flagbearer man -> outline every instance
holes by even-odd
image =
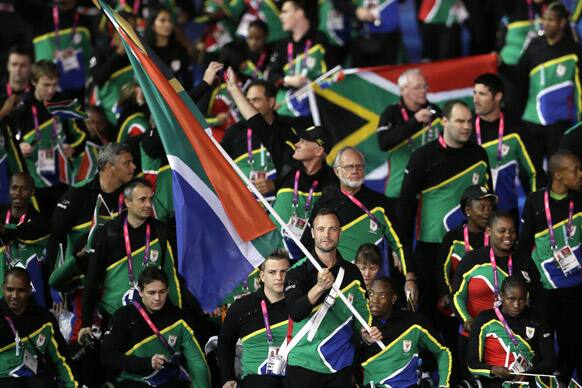
[[[54,387],[53,375],[57,375],[63,387],[70,388],[78,387],[69,364],[66,344],[61,334],[58,323],[51,312],[30,302],[31,290],[31,278],[25,269],[18,267],[13,267],[6,272],[3,279],[3,297],[0,301],[0,360],[0,387]]]
[[[123,192],[127,213],[110,221],[97,231],[95,236],[94,251],[89,256],[83,301],[83,327],[79,333],[79,340],[91,330],[92,318],[97,304],[105,320],[121,307],[137,298],[137,278],[144,269],[151,266],[158,268],[165,272],[169,280],[168,287],[169,296],[175,306],[181,307],[182,301],[171,247],[170,247],[168,226],[153,218],[153,191],[150,183],[145,179],[137,178],[127,184]]]
[[[223,323],[218,342],[218,357],[221,373],[222,388],[236,388],[235,371],[234,366],[237,340],[241,339],[243,348],[242,367],[242,384],[249,387],[282,388],[284,384],[284,373],[274,370],[276,353],[287,336],[288,330],[288,314],[284,291],[285,276],[290,264],[287,253],[283,250],[277,250],[263,262],[260,268],[260,277],[263,287],[254,293],[238,300],[231,306]]]
[[[522,185],[527,192],[536,191],[536,171],[522,140],[514,125],[501,109],[501,105],[504,95],[504,86],[502,81],[496,74],[486,73],[476,78],[474,82],[473,99],[475,109],[474,130],[471,136],[472,141],[482,146],[487,152],[492,174],[494,190],[499,199],[497,208],[514,213],[517,221],[518,215],[518,202],[516,176],[527,177],[528,181],[522,181]]]
[[[359,332],[362,326],[338,297],[332,286],[337,286],[360,315],[370,324],[371,316],[366,297],[365,284],[358,267],[343,259],[337,249],[341,231],[339,219],[335,213],[328,209],[321,209],[315,217],[312,232],[315,243],[313,256],[322,267],[322,271],[318,272],[308,259],[302,259],[289,270],[285,283],[285,293],[289,314],[294,323],[292,339],[285,349],[278,352],[282,357],[288,352],[287,381],[286,387],[348,387],[352,385],[352,367],[355,351],[352,339],[354,332]],[[370,336],[373,341],[380,340],[382,336],[378,329],[373,327]]]
[[[582,344],[582,310],[571,306],[578,306],[582,297],[582,258],[581,254],[582,228],[582,173],[581,164],[576,154],[570,151],[559,151],[550,157],[548,168],[551,181],[548,189],[540,190],[529,194],[523,209],[519,238],[519,260],[529,267],[528,273],[532,275],[532,282],[539,284],[538,292],[532,295],[532,307],[548,316],[551,330],[556,332],[559,351],[558,362],[561,378],[567,381],[575,368],[582,371],[582,355],[580,351]]]
[[[210,388],[210,376],[204,355],[196,339],[193,331],[188,324],[182,310],[167,300],[169,291],[169,280],[165,272],[155,267],[147,267],[139,276],[137,283],[139,297],[117,311],[113,316],[105,333],[101,353],[101,360],[106,367],[120,371],[116,385],[120,387],[163,387],[182,388],[191,387]],[[192,383],[183,379],[180,367],[182,361]]]
[[[364,372],[364,383],[366,387],[373,386],[407,387],[415,386],[420,377],[418,372],[422,362],[419,355],[423,349],[432,352],[438,363],[439,387],[448,387],[452,363],[451,354],[448,348],[442,344],[429,321],[420,314],[403,310],[393,309],[397,299],[397,290],[394,282],[391,278],[381,277],[373,281],[369,291],[370,307],[373,318],[373,324],[378,327],[382,334],[384,342],[390,345],[384,350],[379,348],[365,331],[361,331],[364,342],[361,361]]]

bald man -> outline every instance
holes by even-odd
[[[559,151],[551,156],[548,168],[551,182],[548,189],[537,191],[528,195],[523,211],[520,229],[518,259],[528,267],[527,273],[532,283],[532,305],[548,318],[551,329],[556,332],[560,351],[558,357],[559,372],[564,381],[568,381],[574,369],[582,370],[582,355],[578,350],[582,345],[582,311],[577,307],[582,297],[582,261],[580,252],[582,220],[582,175],[580,159],[571,151]]]

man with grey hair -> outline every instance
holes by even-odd
[[[95,230],[93,227],[100,224],[118,214],[123,206],[121,192],[122,186],[131,180],[136,169],[130,149],[127,145],[116,143],[109,143],[100,150],[98,157],[98,172],[93,179],[80,186],[69,188],[61,198],[53,214],[52,231],[47,254],[49,269],[54,267],[61,243],[65,256],[65,260],[76,260],[77,253],[84,257],[90,249],[85,243],[90,231]],[[94,215],[97,216],[97,225],[94,221]]]
[[[355,262],[357,249],[361,244],[370,243],[381,245],[391,250],[393,259],[386,268],[397,269],[405,275],[409,271],[400,241],[394,225],[391,219],[393,215],[389,213],[386,197],[370,189],[364,185],[365,168],[365,160],[363,154],[354,147],[349,146],[341,149],[336,156],[334,164],[334,171],[340,182],[340,187],[325,192],[315,205],[313,214],[317,214],[318,210],[322,208],[328,208],[334,210],[338,217],[342,228],[338,248],[343,258],[351,262]],[[304,241],[311,247],[313,243],[304,237]],[[410,287],[416,286],[413,282],[408,282]],[[303,235],[311,237],[311,232]],[[384,258],[388,260],[388,255]],[[393,275],[395,271],[391,271]]]
[[[441,110],[437,106],[427,101],[428,83],[419,69],[408,69],[399,76],[398,81],[401,97],[398,103],[387,106],[381,115],[378,129],[377,129],[379,145],[383,151],[387,151],[388,171],[385,193],[389,200],[390,210],[395,211],[395,204],[399,195],[405,168],[413,151],[430,141],[437,138],[440,125]]]
[[[169,279],[168,289],[169,297],[176,306],[181,307],[182,302],[174,260],[168,241],[169,230],[166,224],[153,218],[153,201],[154,193],[151,183],[141,177],[128,182],[123,191],[123,199],[128,212],[108,222],[96,232],[94,240],[94,250],[89,254],[83,299],[82,329],[79,331],[78,340],[82,342],[84,334],[90,334],[96,305],[105,321],[123,306],[138,298],[137,281],[142,271],[149,266],[154,266],[164,271]]]

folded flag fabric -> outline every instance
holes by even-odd
[[[73,99],[75,100],[70,100],[50,102],[45,102],[45,106],[49,113],[54,116],[64,119],[77,120],[75,119],[83,120],[87,119],[86,113],[81,109],[81,105],[77,99]]]

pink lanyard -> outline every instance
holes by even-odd
[[[33,104],[31,104],[31,109],[33,117],[33,120],[35,128],[35,139],[37,143],[40,143],[41,139],[41,133],[39,124],[38,113],[38,108]],[[57,129],[56,118],[54,117],[53,116],[52,121],[51,140],[53,140],[57,139]]]
[[[292,201],[293,208],[294,213],[298,205],[298,201],[299,181],[301,172],[298,169],[295,174],[294,181],[293,203]],[[305,215],[308,219],[307,214],[310,209],[314,191],[318,185],[318,181],[316,179],[311,185],[305,205]]]
[[[133,10],[133,14],[137,16],[140,6],[140,0],[134,0],[133,7],[132,12]],[[127,3],[126,0],[120,0],[120,4],[121,8],[125,8],[127,7]]]
[[[363,203],[356,198],[351,194],[341,189],[342,194],[343,194],[349,198],[351,202],[367,214],[373,222],[375,222],[379,227],[380,223],[377,217],[368,210]]]
[[[135,281],[133,267],[131,246],[129,236],[127,216],[124,221],[124,226],[123,226],[125,246],[126,253],[128,265],[128,275],[131,287],[135,285]],[[145,249],[143,259],[143,263],[145,267],[149,261],[150,247],[150,226],[148,222],[146,225],[146,234]]]
[[[269,346],[271,346],[273,342],[273,336],[268,316],[267,306],[265,300],[261,300],[261,307],[264,323],[265,326],[267,339]]]
[[[463,232],[465,251],[468,252],[472,249],[471,248],[469,238],[468,224],[463,225]],[[485,231],[484,234],[484,245],[482,246],[486,246],[489,245],[489,236]]]
[[[499,289],[499,284],[497,267],[496,260],[493,250],[492,246],[489,251],[491,266],[492,266],[494,281],[494,290],[495,300],[498,300],[500,294]],[[509,276],[511,276],[513,271],[512,270],[512,257],[510,253],[508,260],[508,268]]]
[[[502,324],[504,328],[510,339],[515,346],[515,347],[519,349],[519,342],[517,339],[515,335],[509,326],[506,320],[498,307],[494,307],[494,310],[496,315],[498,319]]]
[[[59,40],[60,42],[59,31],[60,18],[58,6],[54,4],[52,13],[53,19],[55,39],[55,46],[58,52],[59,48],[60,50],[60,45]],[[74,19],[71,34],[71,38],[74,43],[74,39],[76,32],[78,23],[80,17],[79,12],[75,11]]]
[[[123,193],[119,193],[118,198],[118,213],[119,215],[122,211],[124,203],[124,200]]]
[[[544,191],[544,207],[550,241],[551,246],[552,250],[557,250],[557,243],[555,237],[555,232],[553,228],[553,224],[552,219],[551,212],[549,204],[549,195],[548,191]],[[569,238],[571,231],[573,219],[574,203],[571,199],[569,202],[568,221],[566,227],[566,232],[567,238]]]
[[[252,130],[249,126],[249,128],[247,128],[247,160],[250,167],[252,168],[254,163],[253,155],[252,142]]]
[[[5,219],[5,224],[9,224],[10,222],[11,216],[12,216],[10,208],[9,210],[8,208]],[[25,211],[19,218],[18,224],[16,225],[21,225],[25,221],[27,213]]]
[[[293,60],[293,44],[292,42],[288,42],[287,49],[287,60],[289,68],[291,68]]]
[[[18,331],[17,331],[13,321],[11,318],[5,315],[4,317],[10,328],[14,336],[15,342],[15,350],[16,356],[18,356],[20,351],[20,346],[21,340]]]
[[[310,39],[308,39],[305,44],[304,49],[304,55],[302,59],[301,65],[301,69],[302,69],[304,64],[306,64],[307,60],[308,53],[311,47],[312,43]]]
[[[152,321],[147,313],[143,307],[136,301],[132,299],[132,303],[149,327],[155,334],[160,341],[172,354],[176,353],[174,349],[166,340]]]
[[[447,149],[448,148],[446,143],[442,134],[439,134],[438,139],[439,144],[443,149]]]
[[[6,92],[8,97],[10,97],[13,93],[12,87],[8,81],[6,84]],[[27,85],[24,90],[24,93],[28,92],[30,89],[30,85]]]
[[[407,110],[400,104],[400,112],[402,117],[405,122],[408,122],[409,120],[409,115]]]
[[[498,139],[497,160],[499,163],[502,159],[502,152],[504,132],[504,115],[502,111],[500,114],[498,132]],[[475,119],[476,135],[478,144],[481,145],[482,143],[481,131],[480,122],[480,116],[477,116],[476,121]]]

